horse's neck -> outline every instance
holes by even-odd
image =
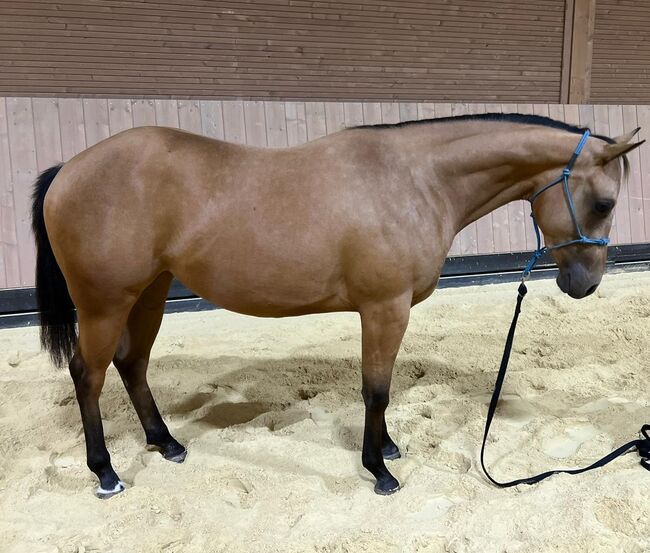
[[[579,139],[579,135],[545,127],[524,126],[516,123],[479,122],[478,121],[424,125],[414,130],[410,143],[414,149],[412,153],[426,165],[430,165],[417,173],[432,175],[431,179],[424,180],[418,185],[429,188],[435,197],[443,197],[458,230],[490,212],[512,201],[529,197],[539,183],[541,176],[561,170],[568,160]]]

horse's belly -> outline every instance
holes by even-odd
[[[195,293],[215,305],[239,313],[257,316],[277,317],[336,311],[348,310],[352,307],[348,301],[343,278],[332,271],[317,267],[317,262],[310,267],[298,261],[292,264],[281,263],[255,258],[240,260],[222,258],[212,261],[201,263],[201,267],[180,267],[173,271],[176,277]]]

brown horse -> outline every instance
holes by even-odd
[[[98,401],[108,365],[114,361],[145,430],[147,443],[158,447],[166,459],[182,462],[187,450],[172,437],[156,406],[145,377],[150,352],[160,324],[170,282],[174,276],[201,297],[228,310],[254,316],[279,317],[338,311],[358,311],[362,329],[362,395],[366,406],[362,463],[376,478],[375,492],[386,495],[400,488],[383,461],[401,456],[384,423],[393,365],[409,320],[409,309],[432,294],[454,236],[465,226],[510,201],[526,198],[560,176],[583,130],[544,117],[491,114],[349,129],[292,149],[272,150],[236,145],[166,128],[136,128],[111,137],[39,176],[34,196],[33,223],[38,247],[37,284],[42,326],[42,342],[58,365],[68,361],[83,421],[89,467],[101,481],[97,494],[105,498],[123,489],[106,448]],[[607,236],[623,172],[617,158],[636,147],[630,135],[616,139],[592,136],[574,166],[571,187],[576,214],[585,235]],[[577,298],[590,294],[600,281],[606,263],[606,248],[576,244],[552,252],[560,269],[559,288]],[[533,207],[548,246],[575,238],[575,228],[560,186],[542,193]],[[80,336],[75,332],[75,306]]]

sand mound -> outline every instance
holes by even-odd
[[[557,476],[534,487],[500,490],[487,483],[478,467],[478,451],[489,397],[513,307],[516,284],[439,291],[421,306],[416,307],[396,367],[388,424],[405,457],[389,464],[404,489],[389,498],[374,495],[372,480],[360,464],[363,412],[360,394],[360,333],[357,315],[341,314],[263,321],[220,311],[166,316],[154,353],[149,379],[162,412],[175,436],[190,449],[185,465],[176,465],[145,449],[142,431],[115,370],[111,370],[101,399],[108,445],[116,470],[129,486],[126,492],[103,503],[93,497],[94,478],[86,468],[83,435],[72,384],[67,373],[54,370],[39,351],[36,328],[0,331],[0,549],[6,553],[149,552],[451,552],[456,553],[525,552],[650,551],[649,475],[632,453],[603,469],[579,476]],[[510,370],[487,454],[496,478],[511,479],[562,466],[582,466],[632,438],[644,422],[650,422],[647,341],[650,334],[650,273],[607,276],[596,295],[578,302],[562,296],[551,281],[532,283],[524,308]]]

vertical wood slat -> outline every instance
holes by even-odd
[[[631,242],[630,208],[629,201],[629,190],[627,184],[622,184],[615,210],[616,225],[618,242],[624,244]],[[623,125],[622,106],[618,105],[608,105],[609,126],[610,136],[614,137],[623,134]]]
[[[59,108],[58,101],[50,98],[33,98],[32,107],[34,131],[34,141],[37,171],[40,172],[62,162],[63,156],[60,127]],[[31,285],[34,279],[33,270],[21,279],[24,284]]]
[[[285,109],[287,121],[287,142],[288,146],[295,146],[307,142],[307,132],[306,123],[305,102],[287,102],[285,105]]]
[[[154,100],[154,107],[157,126],[162,126],[174,128],[179,128],[179,123],[178,104],[177,100]]]
[[[260,101],[247,101],[243,103],[246,138],[246,143],[253,146],[263,147],[267,146],[266,120],[265,116],[264,103]]]
[[[399,106],[400,121],[409,121],[418,119],[418,109],[416,103],[405,103],[401,102]]]
[[[386,102],[381,103],[382,119],[382,124],[392,124],[400,122],[399,104],[394,102],[390,103]]]
[[[63,98],[59,100],[59,114],[61,141],[63,161],[67,161],[77,154],[86,149],[87,145],[86,140],[86,133],[84,121],[84,114],[82,100],[80,99]]]
[[[646,235],[643,240],[647,242],[650,238],[650,156],[647,152],[647,143],[639,149],[639,159],[644,202],[643,203],[643,209]],[[650,141],[650,106],[637,106],[637,121],[641,129],[638,135],[638,140],[646,140]]]
[[[90,99],[0,98],[0,288],[33,284],[34,255],[29,225],[29,194],[37,172],[72,156],[102,139],[133,126],[158,125],[177,127],[234,142],[263,146],[278,147],[301,144],[349,126],[397,122],[401,120],[458,115],[463,113],[506,112],[534,113],[589,127],[597,133],[614,137],[641,125],[641,138],[650,136],[650,106],[611,106],[524,104],[451,104],[371,102],[265,102],[168,100]],[[514,202],[497,210],[464,229],[455,240],[450,255],[512,251],[534,247],[526,202]],[[645,147],[630,154],[631,171],[629,184],[622,189],[611,234],[614,243],[650,242],[650,159]]]
[[[570,72],[568,96],[568,102],[583,104],[588,101],[590,92],[593,44],[593,37],[595,25],[596,0],[574,0],[573,25],[571,40]]]
[[[152,126],[156,125],[156,118],[154,100],[133,100],[132,105],[133,127],[148,126]]]
[[[5,98],[0,98],[0,255],[2,259],[0,263],[0,286],[5,287],[20,287],[20,277],[18,245],[18,240],[16,235],[15,212],[12,185],[13,181],[10,156],[6,102]]]
[[[44,170],[63,161],[58,104],[57,100],[46,98],[34,98],[32,102],[33,118],[35,138],[35,149],[37,164],[37,168],[39,172]]]
[[[265,102],[265,113],[267,128],[268,146],[274,148],[280,148],[287,147],[287,125],[285,107],[283,102]]]
[[[382,115],[381,104],[376,102],[367,102],[363,104],[362,113],[363,111],[363,120],[365,125],[376,125],[382,123]]]
[[[178,114],[179,128],[186,131],[198,134],[202,134],[202,123],[199,102],[196,100],[178,100]]]
[[[202,134],[209,137],[222,140],[224,139],[223,107],[221,101],[217,100],[206,100],[200,102],[200,110]]]
[[[109,132],[111,136],[133,127],[134,123],[131,100],[127,99],[112,99],[108,101],[108,114]]]
[[[629,162],[630,169],[628,183],[627,182],[630,219],[631,242],[635,243],[644,241],[646,234],[644,211],[644,194],[642,184],[640,160],[639,159],[639,150],[635,149],[627,155]],[[632,131],[638,127],[637,122],[637,117],[636,106],[632,105],[622,105],[623,129],[624,133]]]
[[[344,112],[344,119],[346,128],[360,126],[364,124],[363,117],[363,108],[361,102],[346,102],[343,104]]]
[[[566,122],[573,125],[579,125],[579,106],[575,104],[568,104],[564,106],[565,123]]]
[[[418,119],[431,119],[436,117],[435,112],[435,103],[419,103],[417,106]]]
[[[35,248],[31,232],[30,207],[30,200],[32,187],[38,173],[37,165],[32,106],[31,98],[9,98],[6,105],[7,111],[7,122],[12,182],[16,235],[18,246],[18,257],[20,273],[20,286],[32,285],[35,262]]]
[[[101,141],[110,136],[110,132],[108,110],[108,103],[106,99],[96,98],[83,99],[83,112],[87,146],[89,147]]]
[[[562,63],[559,101],[564,104],[569,102],[569,96],[571,72],[571,52],[573,39],[574,21],[574,6],[575,0],[565,0],[564,32],[562,54]]]
[[[323,102],[306,102],[305,106],[306,120],[307,140],[310,141],[327,135],[327,131],[325,110],[325,106]]]
[[[594,114],[594,106],[590,105],[583,105],[578,106],[579,123],[581,127],[589,128],[593,130],[595,125]]]
[[[328,135],[344,129],[345,127],[345,113],[343,104],[338,102],[325,102],[325,108],[326,128]]]
[[[243,107],[243,102],[235,100],[236,101],[223,101],[223,114],[224,132],[225,140],[236,143],[244,144],[246,140],[245,125]]]
[[[551,118],[563,121],[565,121],[565,116],[564,105],[560,104],[549,104],[548,107],[548,114]]]

